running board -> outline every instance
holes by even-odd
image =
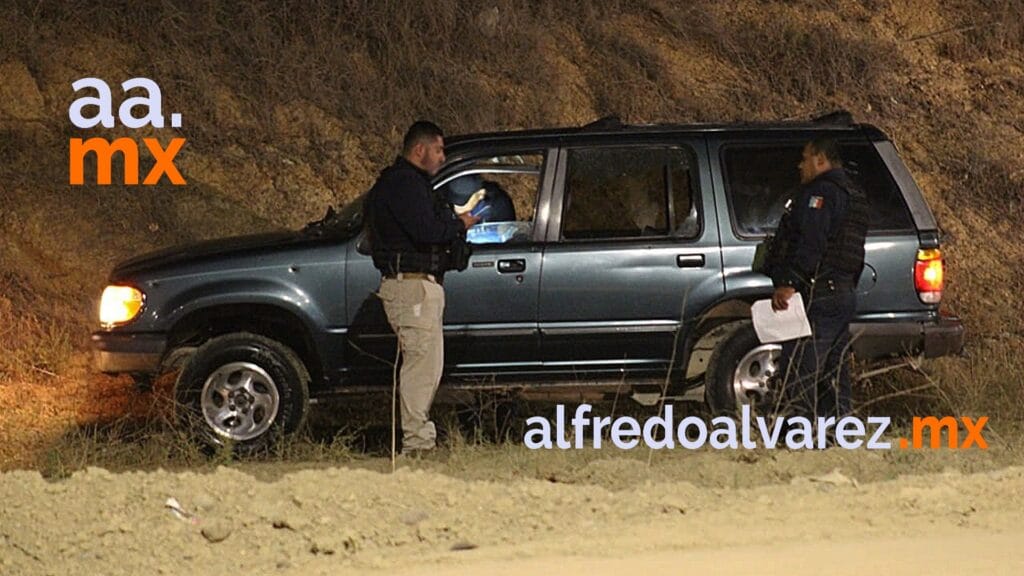
[[[654,406],[661,402],[704,402],[704,385],[689,388],[683,395],[663,396],[661,390],[664,385],[664,379],[640,379],[627,383],[622,381],[600,380],[551,383],[507,384],[492,382],[462,382],[440,385],[437,394],[439,402],[463,399],[479,392],[501,393],[533,400],[561,400],[565,402],[579,402],[611,400],[617,397],[626,397],[643,406]],[[391,394],[391,386],[364,386],[341,387],[319,392],[308,401],[311,405],[358,396],[385,394]]]

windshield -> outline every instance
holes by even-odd
[[[339,225],[349,232],[356,232],[362,227],[362,216],[363,204],[367,193],[363,193],[342,208],[337,217]]]

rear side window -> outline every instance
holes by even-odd
[[[569,150],[565,189],[565,203],[562,222],[562,238],[566,240],[613,239],[657,236],[687,239],[698,237],[700,230],[696,184],[695,157],[689,149],[655,146],[578,148]]]
[[[799,191],[799,168],[803,143],[776,145],[737,145],[725,147],[722,154],[723,169],[728,199],[735,231],[740,237],[761,236],[775,229],[787,200]],[[877,233],[911,231],[915,229],[898,187],[879,156],[870,143],[840,143],[840,151],[845,168],[855,182],[865,190],[872,208],[870,230]]]

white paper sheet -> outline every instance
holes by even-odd
[[[807,319],[801,295],[798,291],[788,300],[788,309],[776,312],[772,310],[770,299],[755,301],[751,309],[754,329],[761,343],[769,343],[782,342],[811,335],[811,329]]]

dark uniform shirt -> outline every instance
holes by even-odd
[[[372,218],[372,245],[375,263],[384,272],[391,273],[397,270],[385,270],[388,261],[401,253],[402,261],[402,271],[414,271],[438,273],[444,271],[431,269],[429,256],[433,247],[446,246],[465,235],[466,228],[445,203],[442,207],[434,196],[429,175],[402,157],[398,157],[393,164],[383,171],[367,197],[367,218]]]
[[[797,413],[806,417],[833,416],[840,418],[850,413],[851,384],[846,356],[851,339],[849,325],[856,313],[857,301],[855,286],[864,266],[865,241],[870,219],[870,206],[863,190],[856,185],[843,168],[835,168],[820,175],[802,187],[792,206],[786,255],[771,277],[775,286],[791,286],[798,290],[804,299],[812,334],[809,338],[784,341],[778,364],[780,374],[787,374],[788,381],[783,384],[786,401]],[[836,376],[836,386],[831,383]]]
[[[854,185],[843,168],[832,168],[803,186],[794,200],[792,208],[788,254],[777,271],[771,273],[774,287],[790,286],[802,291],[808,288],[812,279],[826,279],[844,282],[855,282],[856,278],[837,277],[836,271],[820,269],[831,237],[838,231],[848,210],[850,199],[846,190]]]

